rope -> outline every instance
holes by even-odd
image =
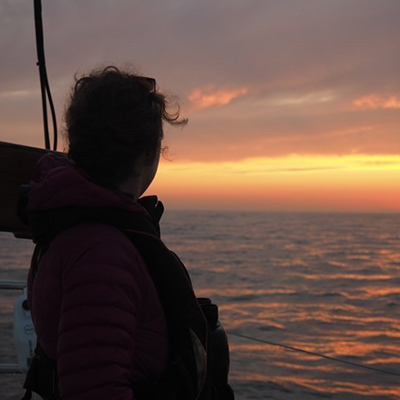
[[[400,372],[390,371],[370,366],[360,364],[329,356],[319,353],[309,351],[282,344],[260,339],[249,336],[236,333],[235,332],[227,331],[228,334],[242,338],[262,343],[270,345],[284,348],[290,350],[303,353],[314,356],[341,363],[353,366],[354,367],[366,369],[382,373],[391,375],[400,376]]]
[[[37,65],[39,69],[40,84],[42,101],[42,106],[44,129],[45,145],[46,149],[50,149],[50,142],[48,125],[47,102],[47,98],[49,103],[53,124],[53,150],[57,150],[57,125],[54,105],[51,94],[47,75],[45,59],[42,14],[41,0],[34,0],[35,31],[36,35],[37,58],[38,57]]]

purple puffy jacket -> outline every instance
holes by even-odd
[[[55,237],[40,262],[38,272],[33,280],[30,272],[28,283],[28,296],[36,332],[43,349],[48,356],[57,360],[61,400],[133,400],[132,387],[134,381],[161,376],[166,370],[168,355],[168,338],[166,320],[158,294],[143,259],[129,239],[119,230],[109,225],[91,222],[85,222],[64,230]],[[146,210],[129,198],[91,183],[82,171],[65,159],[50,153],[39,162],[27,208],[35,211],[52,209],[65,206],[98,207],[114,207],[148,215]]]

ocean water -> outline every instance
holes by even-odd
[[[400,214],[296,214],[284,213],[167,211],[162,222],[163,239],[181,258],[189,269],[198,296],[209,297],[219,305],[221,321],[229,333],[231,356],[231,369],[230,380],[238,400],[263,399],[290,400],[326,399],[349,400],[392,400],[400,398]],[[1,233],[0,279],[25,279],[33,246],[27,241],[14,239],[11,235]],[[12,363],[16,361],[12,346],[12,316],[13,302],[18,293],[1,293],[0,326],[1,342],[0,363]],[[1,375],[0,399],[15,400],[21,397],[20,385],[22,377],[18,375]],[[291,347],[398,374],[393,375],[350,365],[238,336],[236,334]]]

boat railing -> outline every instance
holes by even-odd
[[[3,290],[10,290],[21,291],[25,288],[27,284],[26,281],[18,280],[9,280],[11,281],[0,280],[0,289]],[[0,374],[18,373],[22,373],[23,372],[18,364],[0,363]]]
[[[0,280],[0,289],[11,290],[22,290],[27,286],[27,282],[26,281],[18,280],[14,280],[10,281]]]

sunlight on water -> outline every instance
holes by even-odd
[[[335,357],[354,363],[400,373],[400,215],[298,214],[198,212],[170,212],[166,213],[162,227],[164,240],[182,259],[189,269],[196,292],[199,297],[211,297],[219,306],[221,320],[228,331]],[[310,355],[229,335],[231,354],[231,381],[237,394],[237,400],[264,399],[289,400],[306,400],[318,397],[339,400],[394,400],[400,398],[400,377],[338,363]],[[2,237],[4,245],[0,257],[0,274],[3,279],[24,279],[28,267],[31,244]],[[0,318],[2,332],[11,332],[11,316],[13,299],[6,297],[2,304]],[[12,338],[1,352],[4,362],[11,362]]]
[[[164,238],[171,247],[176,249],[190,270],[197,292],[204,296],[211,296],[220,306],[221,319],[228,330],[270,341],[280,343],[362,364],[400,373],[400,326],[400,266],[399,259],[400,237],[398,230],[400,215],[269,214],[245,213],[240,214],[176,212],[165,217]],[[400,395],[397,377],[340,364],[268,345],[253,343],[231,335],[232,380],[237,390],[239,399],[308,399],[317,396],[342,400],[371,399],[397,399]],[[181,229],[178,235],[175,230],[178,225]]]

